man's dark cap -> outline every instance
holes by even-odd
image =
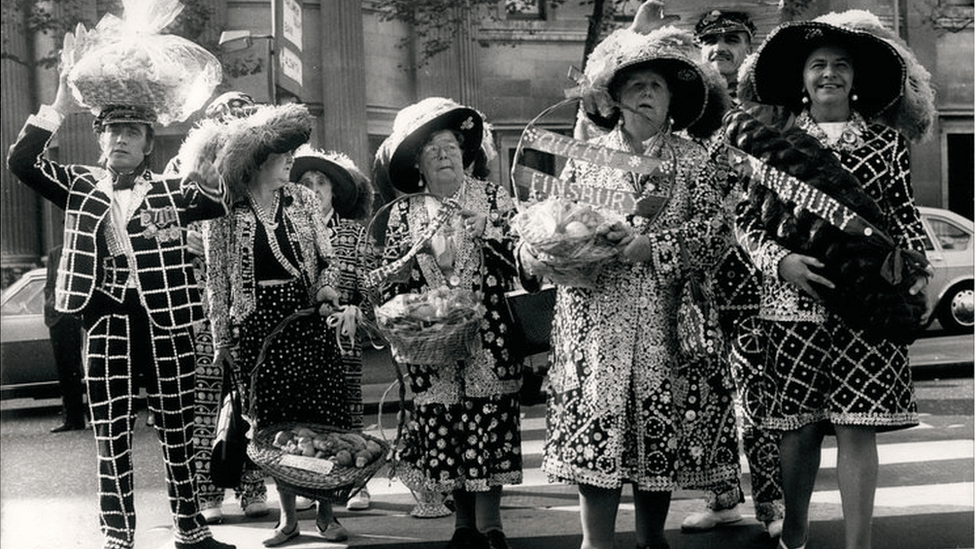
[[[143,124],[152,127],[157,120],[157,116],[151,109],[142,106],[128,105],[109,105],[102,108],[93,123],[93,128],[96,133],[101,132],[106,125],[126,123],[135,124]]]
[[[703,15],[696,25],[694,30],[695,36],[699,39],[704,36],[718,34],[723,34],[733,32],[744,32],[748,34],[751,41],[755,36],[756,32],[756,28],[750,19],[749,15],[743,12],[731,11],[714,10]]]

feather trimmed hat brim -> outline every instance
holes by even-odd
[[[373,192],[369,180],[348,156],[342,153],[333,151],[327,153],[305,144],[297,149],[290,174],[290,181],[297,183],[306,172],[311,171],[321,172],[328,178],[332,185],[333,201],[332,206],[339,218],[355,220],[364,220],[370,213]]]
[[[477,110],[459,104],[451,99],[440,97],[431,97],[404,108],[397,115],[394,121],[393,130],[388,140],[392,152],[388,166],[389,178],[393,186],[398,190],[405,193],[419,192],[423,188],[416,162],[419,149],[433,132],[448,130],[459,132],[463,137],[462,149],[463,165],[468,166],[474,159],[482,143],[484,119]]]
[[[615,31],[597,46],[588,58],[583,93],[586,112],[596,124],[608,129],[614,126],[620,117],[619,107],[611,94],[623,75],[637,68],[649,68],[666,78],[671,94],[669,113],[674,131],[686,130],[696,137],[706,137],[720,126],[721,116],[730,104],[725,81],[716,70],[700,62],[700,49],[691,33],[672,26],[665,26],[646,32],[636,24],[631,27]]]
[[[854,72],[853,92],[858,98],[855,108],[866,118],[874,117],[893,105],[901,95],[905,80],[905,66],[897,52],[888,42],[869,33],[818,20],[786,23],[777,27],[759,47],[753,67],[753,80],[755,96],[758,102],[785,106],[797,112],[802,109],[803,85],[803,66],[810,53],[818,47],[832,45],[844,48],[853,58]]]
[[[931,76],[904,42],[882,24],[876,15],[863,10],[849,10],[844,12],[827,14],[809,22],[788,23],[780,27],[807,26],[841,32],[848,36],[857,36],[865,48],[854,52],[865,61],[858,63],[855,59],[855,78],[854,91],[859,96],[854,108],[865,118],[897,130],[913,141],[920,141],[930,136],[935,118],[935,93],[931,84]],[[802,85],[802,60],[794,61],[793,76],[789,77],[769,59],[761,61],[762,56],[773,56],[780,59],[787,54],[782,47],[768,44],[778,33],[779,29],[773,31],[756,52],[748,57],[740,68],[738,95],[741,100],[782,105],[797,113],[801,109],[800,96]],[[858,67],[866,65],[869,76],[858,75]],[[875,92],[870,89],[881,86],[881,82],[888,82],[885,89]],[[875,77],[869,75],[886,71],[887,76]],[[762,78],[762,89],[757,88],[757,76]],[[784,34],[777,42],[786,43]],[[873,57],[867,51],[880,51]],[[796,95],[790,99],[790,92]]]
[[[313,126],[313,118],[304,105],[294,104],[275,106],[268,105],[257,107],[252,114],[246,117],[232,120],[226,124],[227,138],[219,154],[217,167],[237,198],[244,195],[251,178],[272,153],[281,154],[295,150],[309,140]]]

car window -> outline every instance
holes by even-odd
[[[32,279],[5,302],[0,310],[0,314],[7,315],[24,315],[43,314],[43,309],[45,300],[43,290],[45,281],[42,279]]]
[[[944,250],[953,250],[958,251],[965,250],[969,248],[972,237],[967,231],[955,224],[943,219],[931,217],[928,220],[935,237]]]

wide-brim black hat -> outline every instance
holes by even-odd
[[[431,97],[402,109],[395,118],[391,135],[388,139],[393,152],[388,167],[390,180],[396,189],[405,193],[419,192],[423,187],[417,165],[417,158],[419,150],[433,132],[451,130],[459,133],[463,136],[462,151],[463,165],[467,166],[473,161],[482,141],[484,120],[477,110],[463,106],[450,99],[441,97]]]
[[[685,57],[677,55],[660,54],[660,56],[646,60],[639,60],[620,66],[615,72],[608,85],[608,89],[613,92],[622,82],[624,76],[638,70],[649,69],[661,75],[667,81],[671,97],[668,113],[672,121],[672,129],[676,131],[684,129],[696,121],[702,116],[707,104],[705,78],[700,67]]]
[[[290,181],[297,183],[307,171],[317,171],[323,173],[332,183],[333,202],[332,206],[338,216],[343,219],[361,219],[367,214],[372,201],[372,191],[367,177],[359,170],[348,156],[337,152],[326,153],[311,147],[306,144],[295,151],[294,161],[290,174]]]
[[[720,125],[721,117],[729,103],[726,83],[714,68],[700,62],[700,51],[691,33],[672,26],[648,29],[638,24],[640,20],[636,19],[631,27],[615,31],[600,43],[589,56],[582,93],[585,99],[583,106],[592,121],[605,129],[611,129],[619,120],[620,112],[612,93],[624,74],[635,68],[645,67],[653,69],[667,80],[670,92],[669,115],[673,131],[688,130],[689,134],[698,137],[710,136]]]
[[[756,98],[758,102],[785,106],[797,112],[802,109],[803,85],[803,67],[808,56],[816,48],[827,45],[841,46],[852,56],[854,65],[854,79],[852,93],[857,95],[856,110],[865,117],[871,118],[892,106],[902,94],[906,72],[902,58],[891,44],[867,32],[833,25],[821,21],[788,22],[776,28],[760,46],[751,69]]]

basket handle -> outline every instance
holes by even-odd
[[[413,193],[399,197],[385,205],[374,215],[367,227],[364,237],[370,238],[374,229],[374,224],[377,219],[382,218],[383,213],[390,210],[394,204],[416,197],[429,196],[442,200],[442,205],[437,215],[427,226],[419,239],[411,247],[404,256],[391,263],[373,270],[366,274],[364,282],[367,287],[376,287],[392,275],[400,270],[422,250],[441,227],[461,209],[460,203],[453,199],[443,199],[431,193]],[[365,249],[369,249],[368,245]]]

